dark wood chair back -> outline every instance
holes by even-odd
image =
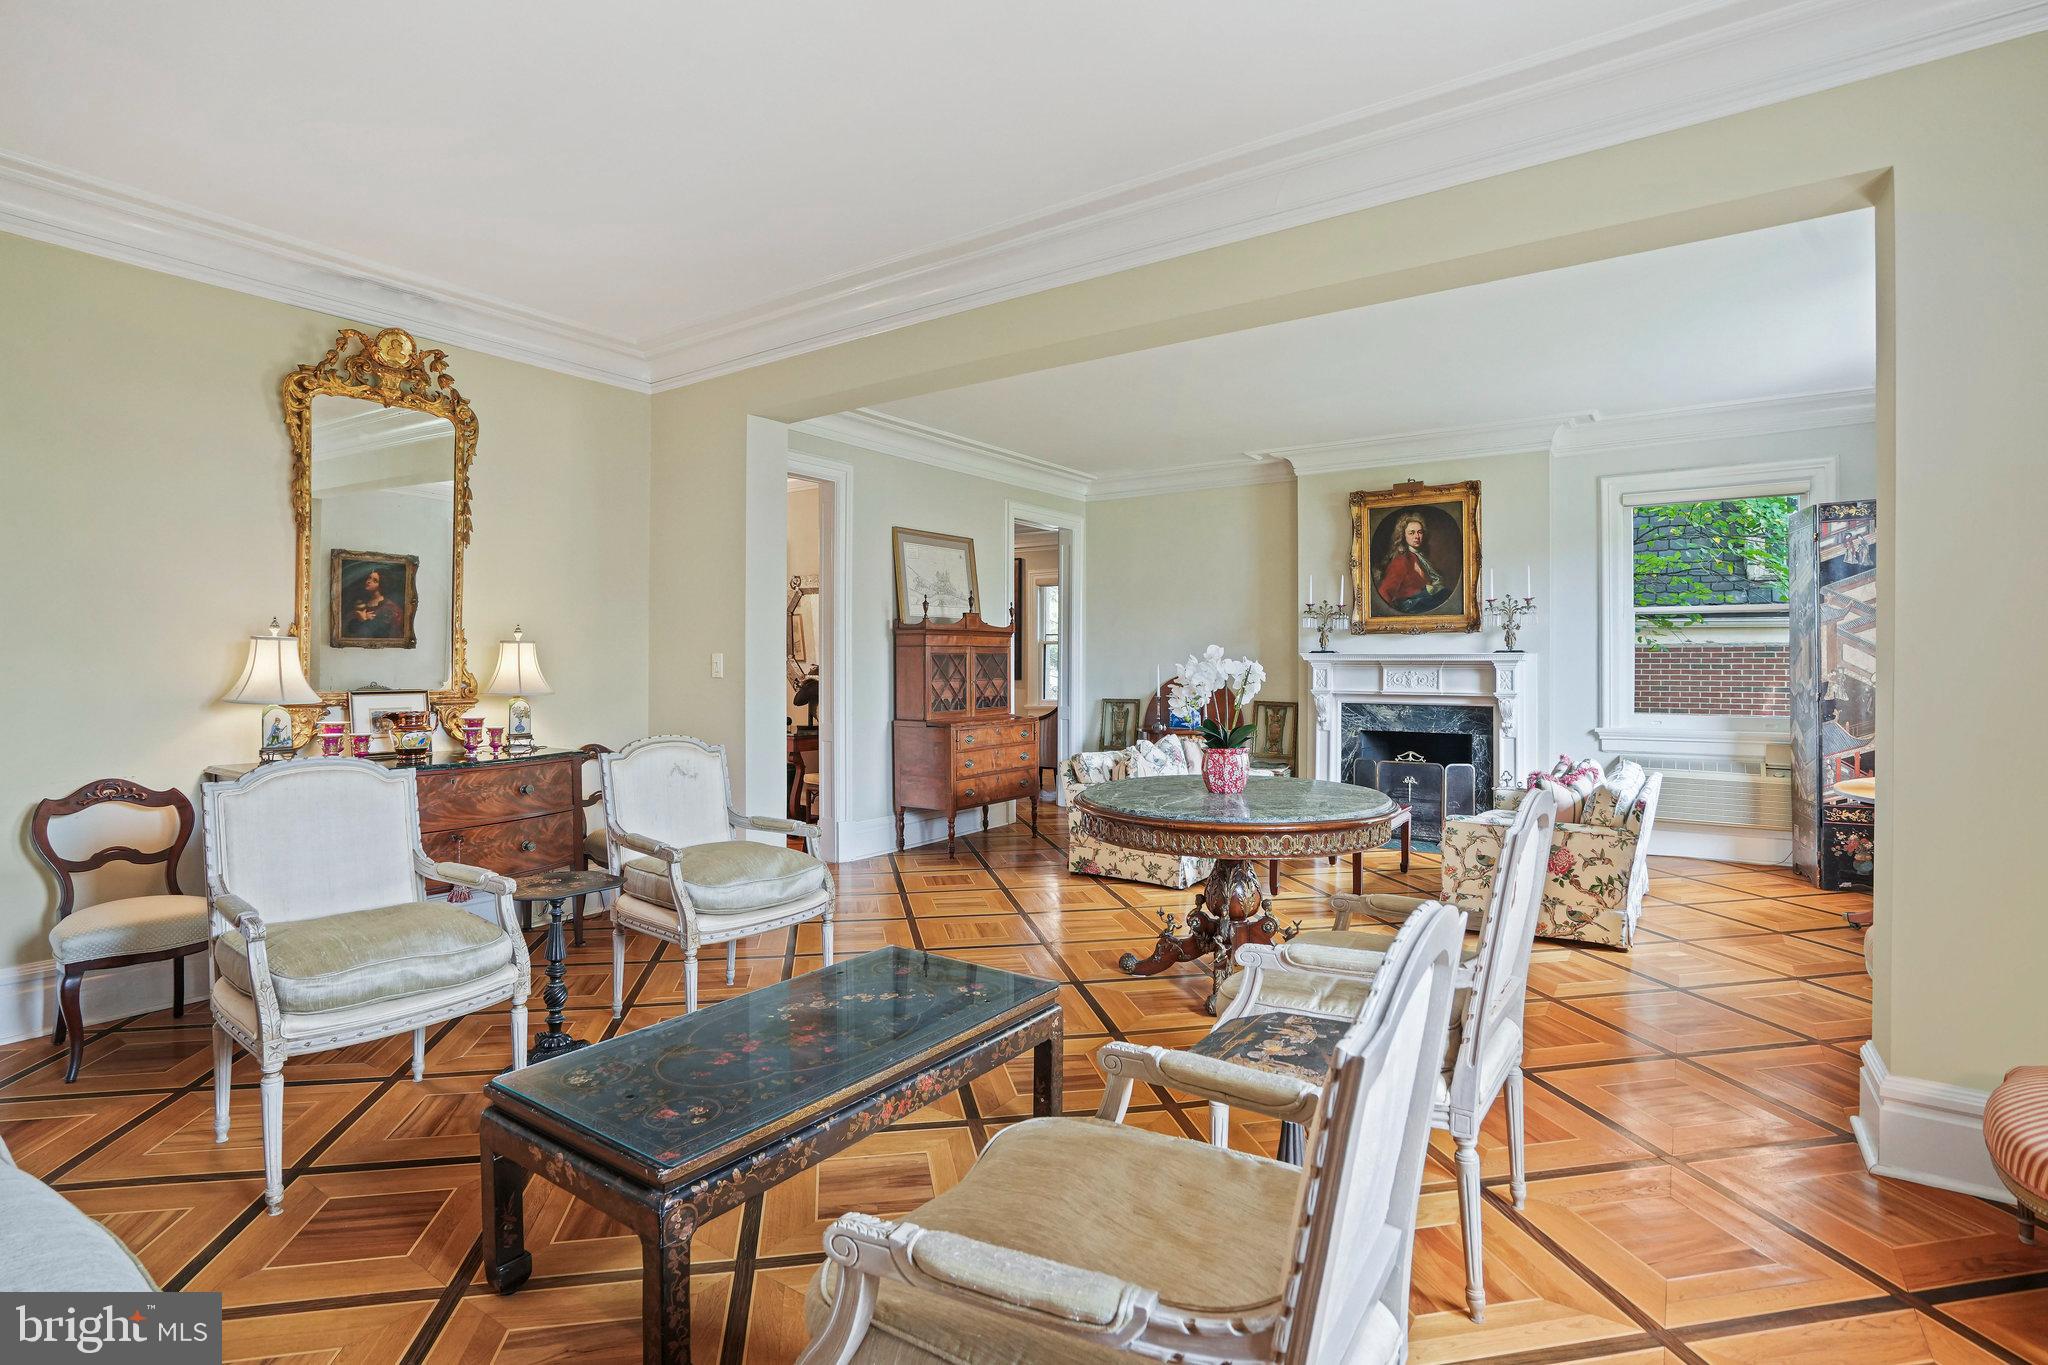
[[[610,747],[599,743],[579,745],[578,752],[586,756],[583,767],[596,769],[601,776],[592,783],[579,803],[582,809],[580,816],[581,834],[586,841],[591,831],[592,810],[603,802],[602,779],[602,766],[596,762],[599,755],[614,752]]]
[[[73,876],[119,861],[143,865],[164,864],[167,893],[179,896],[178,865],[196,822],[190,800],[179,790],[159,791],[122,777],[91,781],[65,797],[44,799],[34,808],[30,838],[38,855],[56,876],[59,888],[57,916],[60,920],[74,909],[75,890]],[[103,846],[84,859],[66,859],[57,854],[50,839],[50,823],[106,803],[175,810],[179,829],[171,843],[150,853],[124,845]]]

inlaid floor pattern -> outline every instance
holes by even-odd
[[[1417,1361],[2048,1362],[2048,1248],[2020,1245],[2008,1213],[1982,1201],[1868,1175],[1848,1129],[1857,1101],[1857,1049],[1870,1033],[1870,979],[1840,912],[1865,898],[1817,892],[1786,871],[1660,858],[1634,954],[1538,943],[1528,1009],[1529,1196],[1521,1211],[1507,1201],[1503,1120],[1494,1113],[1483,1143],[1488,1320],[1468,1321],[1449,1145],[1437,1137],[1421,1210],[1411,1310]],[[425,1084],[411,1083],[403,1037],[311,1058],[287,1069],[287,1212],[263,1217],[254,1071],[238,1066],[232,1142],[214,1145],[204,1006],[180,1022],[154,1014],[94,1030],[79,1083],[64,1086],[57,1050],[37,1041],[0,1049],[0,1132],[21,1162],[121,1234],[163,1284],[224,1294],[227,1359],[349,1362],[638,1360],[638,1249],[623,1229],[538,1181],[528,1199],[533,1280],[505,1299],[481,1283],[475,1141],[481,1086],[507,1055],[503,1010],[435,1029]],[[1102,1092],[1092,1053],[1110,1037],[1173,1043],[1200,1036],[1204,979],[1189,971],[1137,981],[1116,969],[1119,954],[1147,943],[1160,908],[1184,909],[1190,895],[1067,873],[1060,813],[1048,807],[1043,823],[964,838],[956,858],[931,848],[838,868],[842,953],[895,942],[1062,982],[1070,1112],[1090,1112]],[[900,1215],[957,1181],[994,1130],[1029,1113],[1028,1059],[808,1172],[702,1232],[693,1286],[698,1361],[788,1362],[803,1344],[802,1301],[827,1225],[849,1209]],[[608,932],[600,920],[570,971],[572,1031],[592,1039],[678,1014],[683,988],[675,950],[632,939],[626,1019],[609,1021]],[[815,925],[744,943],[735,987],[707,957],[704,995],[717,1000],[818,966]],[[1326,893],[1348,887],[1349,869],[1287,864],[1275,908],[1283,921],[1327,925]],[[1146,1092],[1130,1121],[1193,1139],[1207,1130],[1202,1106]],[[1425,853],[1404,878],[1391,851],[1368,859],[1373,889],[1429,893],[1438,869]],[[1277,1127],[1239,1120],[1235,1144],[1271,1152]]]

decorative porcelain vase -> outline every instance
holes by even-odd
[[[1203,777],[1208,790],[1214,794],[1233,795],[1244,792],[1248,780],[1250,752],[1247,748],[1212,748],[1205,749],[1203,756]]]

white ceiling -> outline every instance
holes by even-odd
[[[1875,268],[1872,214],[1862,211],[1187,342],[885,404],[878,412],[1093,476],[1142,473],[1210,464],[1253,452],[1591,413],[1612,416],[1866,389],[1875,383]]]
[[[0,227],[635,387],[671,385],[926,317],[1770,101],[2048,25],[2048,7],[1992,0],[1574,0],[1245,5],[1238,0],[888,0],[880,5],[651,3],[647,0],[295,7],[264,0],[208,0],[204,7],[0,1]]]

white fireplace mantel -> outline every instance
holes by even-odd
[[[1495,783],[1511,783],[1537,764],[1537,659],[1531,653],[1440,653],[1385,655],[1306,652],[1301,657],[1310,669],[1310,694],[1315,711],[1314,776],[1322,780],[1342,781],[1341,716],[1344,702],[1482,704],[1494,710]]]

